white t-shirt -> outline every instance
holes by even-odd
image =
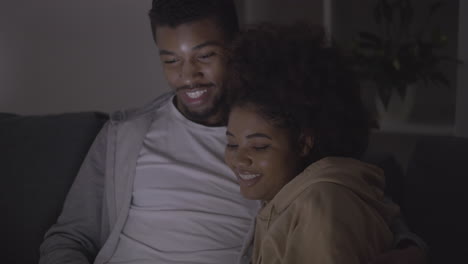
[[[167,104],[161,107],[157,112],[158,119],[153,122],[145,140],[137,162],[131,207],[128,218],[120,236],[119,243],[110,263],[130,263],[134,264],[153,263],[183,263],[224,264],[235,263],[239,256],[243,241],[258,208],[258,202],[244,199],[240,193],[238,184],[234,175],[224,163],[223,154],[226,142],[225,127],[206,127],[186,119],[169,100]]]

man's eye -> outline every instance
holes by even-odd
[[[164,64],[171,64],[176,63],[179,59],[177,57],[173,56],[162,56],[161,59]]]
[[[163,60],[163,63],[168,64],[172,64],[178,61],[175,59],[170,59],[168,60]]]
[[[257,151],[260,151],[268,149],[271,145],[262,145],[260,146],[253,146],[252,148]]]
[[[216,55],[216,54],[215,52],[211,52],[209,53],[203,54],[198,57],[199,59],[204,60],[205,60]]]

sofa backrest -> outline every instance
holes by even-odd
[[[425,241],[429,248],[429,263],[468,263],[468,251],[466,250],[468,233],[468,210],[464,209],[468,204],[468,138],[463,138],[451,136],[429,135],[410,133],[396,133],[376,131],[371,136],[369,148],[365,159],[383,168],[386,176],[386,194],[400,205],[404,217],[411,230]]]
[[[468,138],[462,138],[446,136],[426,136],[418,139],[409,161],[405,181],[405,193],[402,204],[403,212],[411,229],[425,240],[429,247],[430,263],[468,263],[468,209]]]

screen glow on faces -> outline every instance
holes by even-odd
[[[292,146],[289,134],[287,129],[274,126],[255,111],[255,107],[249,106],[244,107],[234,107],[230,112],[226,133],[228,142],[225,151],[225,161],[238,178],[241,192],[245,198],[257,200],[270,201],[278,193],[281,188],[299,173],[299,164],[301,159],[297,151]]]
[[[209,125],[219,122],[222,118],[222,114],[220,110],[223,103],[223,83],[225,76],[225,44],[226,38],[223,32],[213,19],[208,18],[180,25],[175,27],[165,26],[156,27],[156,37],[160,58],[164,72],[166,78],[170,87],[176,91],[176,106],[186,117],[194,121]]]

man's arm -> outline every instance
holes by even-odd
[[[428,249],[427,245],[420,237],[413,233],[411,231],[405,221],[403,215],[395,219],[393,224],[391,225],[391,229],[394,234],[394,249],[404,249],[410,246],[414,246],[418,247],[423,251],[427,251]]]
[[[57,221],[48,231],[40,248],[40,264],[59,264],[68,263],[77,264],[92,263],[103,242],[102,239],[102,232],[108,232],[108,230],[102,230],[102,222],[108,223],[105,205],[103,203],[107,137],[109,122],[104,125],[99,133],[93,143],[66,198],[62,212]]]
[[[427,252],[422,249],[416,246],[412,245],[408,245],[407,247],[400,249],[395,249],[387,252],[379,256],[370,262],[370,264],[427,264]]]
[[[394,222],[391,226],[391,229],[394,235],[393,249],[376,257],[370,264],[423,264],[427,263],[427,256],[428,248],[426,243],[417,235],[411,232],[403,217],[401,216],[396,218]],[[390,198],[386,197],[386,202],[393,203]]]

